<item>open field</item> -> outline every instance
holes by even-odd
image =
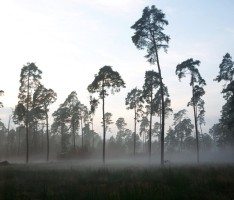
[[[234,165],[221,165],[213,166],[209,165],[195,166],[188,165],[186,166],[166,166],[162,168],[155,166],[119,165],[110,165],[102,166],[101,164],[97,166],[91,165],[66,165],[63,163],[51,163],[47,164],[31,164],[27,165],[19,164],[15,164],[8,166],[0,166],[0,200],[23,199],[113,199],[199,199],[226,200],[234,199]]]

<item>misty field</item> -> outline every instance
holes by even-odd
[[[166,166],[162,168],[154,166],[123,166],[119,165],[115,166],[89,166],[65,165],[61,164],[28,164],[30,165],[17,164],[0,167],[0,199],[6,200],[19,199],[110,199],[199,199],[208,199],[216,200],[228,199],[226,200],[234,199],[234,165],[202,166]]]

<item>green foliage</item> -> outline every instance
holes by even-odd
[[[132,35],[132,40],[135,45],[138,49],[146,49],[147,53],[145,56],[149,63],[153,64],[157,63],[159,79],[161,99],[161,105],[162,109],[161,116],[162,121],[161,136],[161,164],[164,165],[164,142],[165,120],[165,114],[164,91],[164,87],[162,79],[161,70],[159,62],[158,50],[162,48],[167,52],[168,44],[170,37],[163,33],[165,25],[168,25],[168,21],[165,19],[165,15],[162,11],[158,9],[153,5],[151,8],[147,7],[144,8],[142,16],[131,28],[135,30],[133,37]],[[150,128],[150,141],[149,156],[151,153],[151,125]],[[151,106],[151,119],[152,117],[152,104]],[[150,124],[152,124],[151,121],[150,119]]]
[[[147,134],[148,134],[149,120],[147,116],[143,116],[140,122],[140,135],[142,135],[142,133]]]
[[[103,119],[102,123],[103,127],[103,163],[105,163],[105,146],[106,130],[108,123],[107,121],[106,123],[105,108],[105,96],[109,95],[107,90],[109,90],[110,89],[112,94],[116,93],[114,92],[119,92],[121,87],[125,88],[125,83],[117,71],[113,71],[111,66],[103,66],[99,71],[98,75],[95,75],[94,81],[87,87],[89,88],[87,88],[90,93],[98,93],[100,99],[102,99],[102,111]]]
[[[121,117],[117,119],[116,123],[115,123],[119,131],[124,130],[126,125],[128,124],[126,123],[124,118]]]
[[[36,112],[35,113],[34,106],[34,101],[33,97],[34,93],[39,86],[40,86],[40,82],[42,71],[38,69],[38,67],[34,64],[36,63],[28,63],[21,69],[20,80],[19,96],[18,94],[19,101],[17,106],[15,110],[17,111],[14,115],[15,122],[16,121],[25,123],[26,127],[30,123],[34,121]]]
[[[173,126],[174,124],[174,130],[173,130],[175,135],[177,139],[180,143],[180,150],[182,150],[185,145],[184,144],[185,140],[189,141],[188,140],[187,138],[190,138],[194,127],[194,125],[192,125],[191,121],[186,115],[187,111],[184,109],[183,109],[174,114],[174,121]]]
[[[221,118],[219,121],[219,125],[214,126],[213,128],[214,128],[213,132],[217,132],[217,127],[222,127],[222,128],[219,133],[216,134],[219,145],[222,146],[230,145],[234,144],[234,133],[233,135],[234,129],[234,79],[233,81],[234,73],[234,63],[232,60],[232,58],[228,52],[223,58],[222,62],[219,66],[220,70],[218,76],[214,80],[219,82],[224,81],[226,83],[223,88],[222,92],[225,100],[226,100],[226,102],[222,108],[221,114]]]
[[[132,40],[135,45],[138,49],[146,49],[147,51],[147,55],[145,56],[150,63],[155,63],[157,59],[156,52],[157,51],[162,48],[166,51],[168,47],[168,43],[170,39],[170,37],[163,33],[165,24],[166,25],[168,25],[168,21],[165,19],[165,15],[162,11],[158,9],[154,6],[154,5],[149,8],[150,7],[145,7],[143,11],[142,17],[137,21],[135,23],[131,28],[135,30],[135,32],[133,36],[132,35]]]
[[[113,125],[113,122],[111,118],[112,117],[112,113],[107,112],[104,114],[105,126],[106,130],[107,130],[111,131],[110,126],[112,123]],[[101,123],[103,127],[103,122],[101,122]]]
[[[140,90],[136,88],[133,89],[128,93],[126,98],[125,99],[125,104],[127,107],[127,109],[136,109],[136,116],[138,119],[139,115],[140,117],[139,112],[141,112],[143,106],[142,104],[142,100],[141,98],[142,94],[142,90]]]
[[[99,100],[91,96],[90,97],[90,114],[93,114],[93,116],[98,106],[99,102]]]
[[[233,80],[234,70],[234,64],[232,60],[232,58],[229,53],[226,53],[220,65],[219,66],[220,69],[219,74],[214,80],[219,82],[222,81],[226,81],[231,82]]]
[[[33,95],[33,106],[35,110],[35,114],[39,115],[40,114],[45,115],[38,118],[41,119],[42,119],[49,116],[48,115],[47,113],[49,112],[48,106],[56,101],[57,97],[57,95],[52,89],[48,89],[43,86],[44,85],[39,85],[39,87],[38,87]]]
[[[205,80],[202,78],[197,67],[197,66],[201,65],[199,60],[194,60],[191,58],[187,60],[182,62],[182,63],[177,65],[176,70],[176,75],[178,75],[179,79],[180,79],[186,76],[186,74],[191,74],[190,85],[192,88],[192,97],[190,101],[191,102],[188,102],[187,106],[192,106],[193,108],[194,117],[195,125],[196,140],[197,152],[197,161],[199,164],[199,142],[198,121],[200,124],[205,123],[204,118],[205,109],[204,111],[204,105],[205,101],[200,98],[205,94],[205,92],[203,88],[206,84]]]
[[[88,91],[91,93],[99,93],[99,97],[103,99],[103,95],[106,96],[108,95],[107,89],[111,89],[112,94],[116,93],[114,92],[119,92],[121,87],[125,87],[125,83],[117,71],[113,71],[111,66],[105,66],[100,69],[98,74],[96,75],[94,80],[88,87]]]

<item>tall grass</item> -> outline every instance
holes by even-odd
[[[162,168],[156,167],[139,167],[135,166],[119,168],[99,167],[95,168],[86,166],[87,167],[58,168],[54,165],[47,168],[46,165],[14,165],[0,168],[0,199],[5,200],[20,199],[24,200],[31,199],[90,199],[109,199],[113,200],[122,199],[132,199],[136,200],[149,199],[192,199],[229,200],[234,198],[234,166],[202,166],[166,167]]]

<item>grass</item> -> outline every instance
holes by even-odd
[[[35,165],[31,164],[29,165],[13,165],[5,167],[0,167],[0,199],[6,200],[19,199],[23,200],[36,199],[83,199],[87,200],[90,199],[109,199],[113,200],[122,199],[132,199],[136,200],[145,199],[149,200],[152,199],[191,199],[189,200],[197,199],[226,200],[234,199],[234,166],[230,165],[208,166],[168,166],[163,168],[157,167],[139,167],[135,166],[115,167],[100,167],[76,166],[64,168],[54,165],[43,165],[39,164]]]

